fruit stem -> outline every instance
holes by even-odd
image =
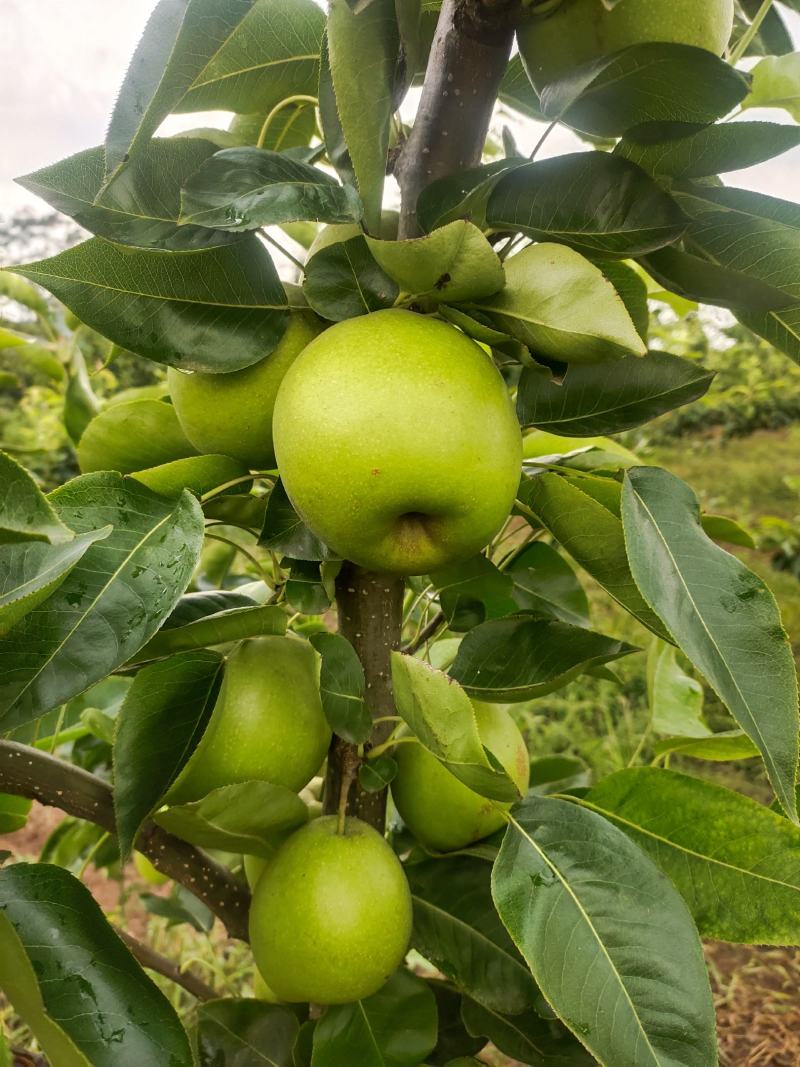
[[[298,94],[288,97],[279,102],[267,115],[260,131],[256,146],[259,150],[263,148],[267,133],[274,119],[281,110],[288,106],[298,103],[311,103],[316,108],[318,104],[318,98],[309,95],[301,94]],[[298,116],[303,108],[297,108],[297,114]],[[280,144],[279,142],[275,150],[279,150]]]
[[[729,61],[732,66],[735,66],[744,55],[757,34],[763,21],[769,12],[772,5],[772,0],[763,0],[761,6],[752,21],[750,25],[742,36],[734,49],[730,54]]]
[[[412,735],[398,737],[393,734],[391,737],[382,743],[370,749],[366,756],[367,760],[372,760],[377,758],[389,749],[404,743],[419,743],[417,737]]]
[[[296,266],[302,275],[305,273],[305,265],[291,253],[278,241],[270,235],[266,228],[261,228],[258,232],[270,243],[275,247],[289,260]]]

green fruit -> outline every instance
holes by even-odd
[[[154,886],[160,886],[166,884],[169,880],[168,876],[158,871],[148,858],[139,852],[134,852],[133,860],[135,868],[140,877],[147,883]]]
[[[124,402],[110,404],[91,420],[81,436],[77,449],[78,462],[82,473],[112,470],[127,474],[197,455],[197,451],[187,438],[179,422],[173,405],[163,400],[138,398]]]
[[[292,637],[267,636],[243,641],[228,658],[221,689],[208,726],[197,748],[168,795],[169,804],[184,803],[200,799],[216,788],[233,783],[257,780],[266,781],[298,791],[317,773],[326,755],[331,733],[323,712],[319,691],[317,655],[308,642]]]
[[[272,436],[273,409],[278,388],[287,370],[317,332],[316,322],[309,313],[298,313],[291,316],[289,325],[277,348],[267,357],[254,365],[231,373],[189,373],[170,368],[168,375],[169,388],[178,418],[186,436],[200,452],[231,456],[247,464],[250,469],[271,469],[275,463]]]
[[[655,41],[692,45],[720,55],[724,52],[732,31],[734,0],[621,0],[609,11],[600,0],[565,0],[549,14],[533,18],[517,30],[517,38],[522,59],[531,81],[538,91],[589,61],[632,45]]]
[[[487,544],[506,520],[518,489],[522,451],[520,427],[501,375],[484,351],[452,326],[405,310],[387,310],[337,323],[312,342],[286,375],[276,402],[274,420],[275,447],[282,481],[293,504],[310,529],[339,555],[373,571],[400,574],[425,574],[471,556]]]
[[[253,986],[253,995],[255,999],[261,1000],[273,1004],[280,1002],[275,994],[263,979],[257,970],[254,975]]]
[[[338,833],[336,816],[326,816],[313,821],[293,835],[278,851],[257,885],[250,912],[250,943],[260,973],[280,1000],[326,1004],[353,1002],[373,994],[384,984],[406,956],[411,930],[411,896],[403,869],[391,848],[380,834],[357,818],[347,818],[343,835]]]
[[[448,851],[464,847],[489,835],[504,825],[505,820],[498,806],[506,811],[511,805],[497,803],[479,795],[458,780],[421,744],[406,743],[398,746],[394,755],[398,765],[398,772],[391,786],[392,796],[398,811],[408,828],[424,846],[437,851]],[[529,781],[529,756],[524,739],[510,715],[502,707],[474,702],[474,708],[479,735],[484,745],[499,761],[523,794],[527,790]]]
[[[269,861],[265,858],[261,856],[249,855],[244,855],[243,859],[243,863],[246,880],[251,891],[254,891],[260,878],[267,866]]]

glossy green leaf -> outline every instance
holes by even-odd
[[[326,33],[323,37],[320,60],[318,92],[318,115],[327,158],[337,172],[342,181],[355,186],[356,180],[338,112],[337,107],[330,64],[330,53]]]
[[[437,1013],[433,994],[424,981],[405,969],[399,969],[377,993],[356,1003],[330,1006],[316,1025],[313,1042],[312,1067],[340,1067],[344,1064],[358,1063],[360,1067],[418,1067],[437,1042]]]
[[[109,523],[115,528],[108,537],[93,544],[47,601],[26,615],[14,629],[0,639],[0,721],[7,730],[36,718],[77,695],[133,656],[159,628],[182,594],[196,565],[202,543],[203,521],[197,501],[188,493],[176,501],[167,501],[134,482],[111,472],[80,476],[55,491],[50,498],[59,515],[79,536]]]
[[[465,996],[462,1007],[462,1017],[468,1032],[481,1035],[503,1053],[533,1067],[594,1067],[597,1061],[584,1049],[566,1029],[531,1010],[519,1014],[505,1015]]]
[[[0,794],[0,834],[7,834],[15,832],[26,824],[28,815],[32,806],[32,801],[24,797],[14,796],[7,794]]]
[[[175,109],[198,75],[254,4],[254,0],[160,0],[151,15],[125,77],[110,121],[105,147],[107,173],[112,173],[143,149],[166,116]]]
[[[284,151],[290,148],[307,146],[316,133],[316,119],[313,105],[309,99],[292,103],[283,102],[277,112],[234,115],[227,132],[227,138],[217,142],[220,148],[253,145],[275,151]]]
[[[707,1067],[717,1060],[714,1009],[700,942],[687,907],[671,884],[647,856],[620,831],[602,817],[565,800],[529,796],[515,811],[493,871],[492,884],[495,905],[512,937],[525,958],[540,989],[557,1014],[600,1063],[612,1065]]]
[[[288,619],[284,611],[278,606],[255,604],[225,609],[182,624],[164,627],[131,658],[134,663],[170,656],[175,653],[225,644],[247,638],[285,633]]]
[[[111,927],[86,887],[62,868],[46,864],[15,864],[0,870],[0,986],[19,1014],[28,1022],[47,1055],[61,1067],[119,1067],[120,1063],[186,1065],[192,1062],[188,1038],[167,998],[144,973]]]
[[[210,157],[192,175],[184,186],[181,197],[181,224],[197,225],[235,232],[252,230],[262,226],[307,220],[329,223],[359,222],[363,212],[359,196],[352,187],[340,185],[324,171],[276,152],[254,147],[224,149]]]
[[[638,651],[635,647],[618,640],[558,621],[530,615],[516,615],[487,622],[469,632],[463,640],[449,673],[473,699],[494,703],[527,701],[560,688],[589,668],[610,662]]]
[[[184,434],[172,404],[161,400],[137,399],[108,406],[90,422],[82,435],[77,451],[79,464],[83,473],[107,470],[115,470],[125,474],[161,465],[177,459],[198,455]]]
[[[30,541],[11,544],[0,544],[0,635],[4,634],[29,612],[48,598],[76,565],[93,543],[108,537],[113,527],[107,526],[101,529],[84,534],[71,540],[54,545]]]
[[[73,345],[71,355],[67,386],[64,397],[63,418],[66,431],[74,445],[78,444],[83,433],[90,421],[96,416],[100,409],[100,403],[94,393],[84,357],[79,345]]]
[[[594,262],[613,286],[625,306],[639,336],[646,345],[649,337],[650,321],[650,310],[648,300],[648,288],[643,276],[633,265],[619,260],[599,259]]]
[[[501,82],[498,96],[501,103],[519,112],[527,117],[542,121],[544,118],[540,109],[538,96],[525,71],[520,54],[516,54],[511,59]]]
[[[696,179],[742,169],[759,164],[800,145],[800,129],[794,126],[762,122],[736,122],[697,127],[687,123],[652,123],[629,130],[615,151],[655,176],[676,179]]]
[[[627,611],[660,637],[668,637],[663,623],[642,597],[632,577],[627,558],[620,509],[621,488],[617,483],[577,473],[565,477],[551,472],[543,472],[523,482],[522,497],[537,518],[581,567],[585,570]]]
[[[290,1008],[250,999],[220,999],[202,1004],[198,1011],[197,1043],[200,1067],[292,1067],[292,1052],[299,1028],[298,1018]]]
[[[71,540],[73,533],[63,522],[36,483],[32,475],[6,453],[0,451],[0,544],[9,542],[38,541],[56,545]]]
[[[360,765],[358,776],[359,785],[367,792],[379,792],[391,784],[398,772],[398,764],[394,758],[385,753]]]
[[[252,235],[228,246],[177,253],[152,249],[129,248],[96,237],[46,260],[14,268],[15,272],[39,283],[70,308],[83,321],[121,347],[151,359],[186,369],[215,372],[236,370],[261,360],[279,343],[288,321],[287,298],[268,253]]]
[[[300,560],[319,561],[330,558],[330,551],[305,525],[292,506],[281,481],[277,480],[269,496],[262,530],[258,544],[277,554]]]
[[[489,314],[499,327],[542,356],[568,363],[603,363],[629,355],[644,356],[646,348],[616,290],[599,269],[578,252],[562,245],[546,242],[528,246],[505,262],[506,286],[492,298],[476,302],[477,309]]]
[[[123,244],[180,251],[230,243],[236,240],[235,236],[199,226],[178,226],[181,187],[189,176],[216,151],[216,146],[206,139],[183,138],[157,138],[142,146],[140,150],[109,184],[105,184],[105,153],[102,146],[86,150],[33,173],[17,179],[18,183],[76,221],[91,233]]]
[[[709,51],[687,45],[652,42],[629,47],[574,69],[561,80],[545,87],[541,95],[541,107],[547,118],[556,118],[585,132],[607,137],[619,136],[632,127],[651,121],[710,123],[725,115],[744,99],[749,87],[747,78]]]
[[[757,545],[754,535],[740,523],[730,517],[707,513],[702,513],[701,518],[701,524],[707,535],[714,540],[751,549],[756,549]]]
[[[454,632],[465,632],[489,618],[500,617],[516,610],[516,604],[513,598],[513,579],[501,571],[485,556],[480,554],[462,563],[452,565],[430,575],[430,580],[437,593],[443,614],[448,624],[448,629]]]
[[[675,647],[657,639],[652,645],[648,654],[647,673],[648,699],[651,715],[651,726],[655,733],[696,738],[707,737],[711,732],[703,719],[704,692],[701,684],[683,670],[678,661]]]
[[[430,183],[420,193],[417,208],[417,218],[422,229],[428,232],[459,219],[467,219],[481,229],[487,228],[486,211],[490,194],[502,176],[527,162],[523,159],[511,158],[496,161],[456,173]]]
[[[325,22],[324,11],[312,0],[256,0],[246,15],[208,57],[203,68],[195,75],[187,93],[174,110],[182,112],[224,110],[244,114],[262,113],[266,116],[276,105],[293,95],[316,95],[321,45]]]
[[[178,497],[184,489],[187,489],[200,499],[206,494],[228,483],[246,476],[249,471],[241,461],[223,455],[209,454],[174,460],[133,472],[131,476],[163,497]]]
[[[465,856],[409,864],[405,867],[412,893],[414,917],[412,946],[450,980],[461,991],[487,1007],[500,1012],[516,1014],[532,1007],[538,993],[527,967],[498,917],[491,897],[490,866],[483,861]]]
[[[471,222],[455,221],[439,228],[427,236],[404,241],[385,241],[370,237],[366,239],[373,257],[381,268],[397,283],[403,292],[436,302],[455,302],[491,296],[504,286],[503,266],[485,236]]]
[[[653,859],[684,896],[702,936],[745,944],[800,945],[800,830],[786,819],[748,797],[695,777],[653,768],[637,768],[618,772],[598,783],[580,802],[610,819]]]
[[[360,745],[370,737],[372,721],[364,700],[366,685],[364,671],[358,656],[350,642],[340,634],[326,633],[311,635],[310,642],[321,656],[320,693],[324,712],[332,730],[346,741]]]
[[[770,56],[763,59],[753,68],[750,91],[742,104],[743,109],[756,108],[777,108],[786,110],[796,121],[800,121],[800,52],[795,51],[783,56]]]
[[[427,1063],[434,1067],[473,1067],[478,1061],[471,1058],[473,1054],[479,1053],[486,1044],[486,1039],[472,1037],[466,1030],[461,1017],[462,996],[448,982],[436,979],[428,982],[436,1000],[438,1019],[438,1037],[436,1047],[428,1056]]]
[[[285,586],[286,602],[293,612],[298,612],[305,615],[321,615],[331,606],[332,598],[324,581],[321,562],[294,560],[285,557],[281,564],[289,569]]]
[[[530,762],[530,790],[535,793],[545,795],[563,792],[570,789],[585,788],[591,783],[592,773],[581,758],[565,755],[535,757]]]
[[[754,758],[760,755],[759,749],[743,731],[735,730],[716,733],[703,738],[688,738],[684,736],[671,737],[658,741],[654,744],[654,753],[659,756],[679,755],[714,762],[726,762]]]
[[[481,742],[471,701],[459,684],[451,678],[422,661],[398,652],[392,652],[392,681],[397,711],[420,742],[456,777],[475,792],[499,801],[512,801],[518,798],[520,792],[505,770],[489,755]]]
[[[556,240],[587,254],[625,257],[640,255],[672,243],[680,237],[687,224],[678,204],[641,169],[621,157],[602,152],[580,152],[520,166],[502,177],[490,195],[486,219],[493,227],[514,229],[538,240]]]
[[[587,437],[617,433],[643,424],[667,412],[698,399],[708,391],[715,375],[695,362],[662,352],[652,351],[643,359],[629,357],[615,362],[592,366],[571,365],[561,383],[557,383],[540,372],[530,369],[523,369],[517,396],[517,410],[522,426],[530,426],[571,437]]]
[[[691,489],[675,476],[661,469],[639,467],[627,472],[623,494],[623,519],[627,550],[633,576],[645,599],[663,620],[678,645],[716,691],[739,724],[760,749],[774,790],[792,819],[797,819],[795,791],[798,757],[798,689],[793,655],[773,596],[763,581],[735,558],[713,543],[701,529],[698,501]]]
[[[569,624],[585,627],[589,626],[589,606],[587,596],[572,568],[555,548],[541,541],[527,545],[505,569],[513,583],[513,596],[518,608],[551,616]]]
[[[204,849],[214,849],[268,858],[274,853],[276,844],[305,823],[308,818],[308,810],[302,799],[294,792],[282,786],[262,781],[237,782],[215,789],[198,801],[168,807],[154,815],[155,821],[169,832]]]
[[[391,307],[399,294],[399,287],[376,263],[363,236],[356,236],[346,241],[333,244],[320,250],[307,262],[303,291],[309,304],[321,317],[335,322]]]
[[[336,107],[364,208],[367,227],[376,235],[379,231],[382,197],[386,169],[395,74],[400,46],[394,0],[373,0],[366,9],[355,14],[345,0],[331,0],[327,25],[327,37]],[[366,82],[370,91],[366,95],[363,87]]]
[[[114,801],[118,839],[123,858],[128,856],[141,826],[176,779],[201,737],[209,720],[219,690],[224,664],[222,656],[212,651],[203,649],[178,654],[163,662],[146,667],[137,674],[120,710],[114,748]]]

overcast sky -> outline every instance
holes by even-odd
[[[103,141],[106,126],[124,70],[156,0],[0,0],[0,214],[8,215],[25,206],[45,205],[13,183],[13,178]],[[800,148],[764,166],[726,177],[725,182],[800,201]],[[576,144],[569,132],[558,130],[550,140],[546,154],[568,150]],[[191,115],[169,120],[171,129],[205,124],[205,117]],[[540,127],[528,122],[520,138],[520,147],[534,145]],[[789,121],[782,111],[748,113],[747,118]],[[800,42],[800,16],[792,17],[796,41]]]

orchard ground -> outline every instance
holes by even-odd
[[[794,949],[754,948],[709,942],[705,948],[717,1007],[721,1067],[795,1067],[800,1061],[800,951]],[[736,515],[744,525],[757,530],[760,520],[770,515],[800,525],[800,496],[792,480],[800,469],[800,423],[779,431],[762,430],[743,437],[725,438],[719,430],[677,438],[644,451],[647,461],[665,465],[696,487],[705,510]],[[648,716],[643,657],[636,657],[618,668],[623,684],[618,688],[604,681],[579,680],[561,692],[536,702],[520,719],[532,753],[560,753],[582,757],[602,774],[627,766],[632,758],[644,764],[651,758],[646,746],[634,752]],[[120,883],[89,865],[82,876],[111,918],[169,958],[179,960],[221,995],[252,995],[254,971],[245,947],[224,937],[218,922],[209,936],[186,923],[174,926],[144,909],[140,893],[168,899],[171,888],[145,885],[130,863]],[[774,570],[767,553],[738,548],[733,550],[767,581],[780,603],[785,623],[800,662],[800,582],[792,574]],[[770,793],[758,760],[727,764],[701,764],[686,760],[672,764],[689,773],[698,771],[768,802]],[[7,849],[20,858],[35,859],[63,816],[56,811],[35,805],[26,828],[13,835],[0,836],[0,851]],[[605,631],[636,641],[647,639],[629,618],[598,595],[592,602],[594,622]],[[29,1034],[0,996],[0,1021],[17,1047],[32,1048]],[[195,1001],[169,981],[156,975],[155,979],[181,1013],[192,1013]],[[512,1067],[513,1060],[487,1053],[482,1060],[497,1067]],[[711,697],[706,699],[709,716],[723,716]]]

